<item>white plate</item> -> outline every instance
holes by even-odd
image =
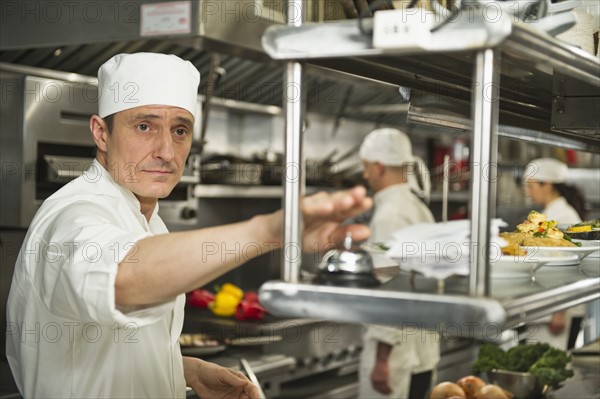
[[[556,259],[548,263],[547,266],[567,266],[579,264],[582,259],[591,254],[599,250],[600,250],[600,243],[595,241],[573,240],[576,242],[582,242],[582,247],[544,247],[524,246],[523,248],[528,251],[528,255],[535,257],[550,257],[554,256],[559,257],[565,257],[571,255],[576,255],[576,260]]]
[[[578,257],[572,254],[571,255],[557,256],[549,256],[529,255],[521,256],[504,255],[497,259],[491,259],[490,262],[492,278],[500,278],[504,279],[513,278],[532,278],[537,269],[553,262],[562,262],[566,263],[571,262],[578,262]]]
[[[589,247],[587,246],[595,247],[598,249],[587,256],[587,257],[594,258],[599,258],[600,256],[600,240],[574,240],[574,241],[582,243],[582,247],[583,246]]]

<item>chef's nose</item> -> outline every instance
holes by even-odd
[[[166,162],[171,161],[174,157],[175,154],[173,146],[173,139],[169,129],[164,129],[157,137],[155,151],[155,156],[161,159]]]

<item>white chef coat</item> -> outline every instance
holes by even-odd
[[[95,160],[84,174],[63,187],[45,201],[32,222],[17,260],[7,306],[7,357],[18,387],[23,397],[130,398],[137,397],[182,398],[186,395],[182,358],[178,341],[182,329],[185,295],[180,295],[171,301],[151,306],[115,307],[115,281],[118,265],[129,251],[135,251],[135,243],[144,237],[169,232],[158,215],[158,205],[148,223],[140,210],[140,203],[130,191],[116,183],[109,173]]]
[[[566,318],[567,324],[564,330],[558,334],[551,334],[547,325],[551,319],[551,315],[538,319],[533,322],[539,325],[531,326],[532,332],[529,337],[533,340],[549,344],[559,349],[566,350],[570,331],[570,326],[573,317],[579,317],[585,315],[585,304],[566,309]],[[567,201],[564,197],[560,196],[548,204],[542,212],[546,215],[548,220],[552,220],[557,221],[560,225],[567,224],[569,225],[579,223],[582,221],[577,212]]]
[[[577,212],[567,201],[564,197],[560,196],[548,204],[547,205],[543,212],[547,217],[547,219],[556,221],[560,224],[574,224],[579,223],[582,221]]]
[[[361,357],[359,393],[359,398],[408,398],[411,375],[435,369],[440,357],[439,342],[440,338],[437,333],[420,329],[418,325],[411,325],[410,320],[406,320],[406,328],[372,325],[367,326],[363,341],[363,351]],[[434,218],[427,206],[411,191],[408,184],[397,184],[386,188],[376,193],[374,197],[374,213],[369,226],[372,232],[370,240],[374,242],[385,242],[390,239],[394,231],[409,225],[422,222],[435,223]],[[393,392],[389,395],[384,395],[374,390],[369,378],[374,366],[378,342],[384,342],[393,346],[389,359],[390,383]]]

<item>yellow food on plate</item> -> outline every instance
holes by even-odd
[[[585,232],[592,231],[592,226],[590,225],[585,225],[581,226],[572,226],[567,229],[568,232]]]
[[[531,211],[528,216],[527,220],[517,226],[516,232],[509,232],[501,233],[500,237],[507,241],[508,245],[501,250],[504,255],[524,255],[527,253],[521,246],[550,247],[574,247],[578,246],[569,240],[565,239],[564,234],[557,228],[558,222],[551,220],[547,220],[546,215],[535,211]]]
[[[536,237],[531,236],[527,238],[520,244],[524,246],[539,247],[576,247],[577,245],[563,238],[559,239],[552,238]]]
[[[523,256],[527,254],[527,251],[522,248],[517,242],[511,242],[506,246],[501,248],[502,253],[503,255],[516,256]]]

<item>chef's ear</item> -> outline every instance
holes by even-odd
[[[379,162],[375,162],[375,168],[377,175],[378,176],[382,176],[384,173],[386,168],[383,164]]]
[[[95,143],[98,148],[102,151],[106,152],[107,145],[106,142],[108,133],[109,135],[108,127],[105,121],[97,115],[93,115],[90,120],[90,129]]]

